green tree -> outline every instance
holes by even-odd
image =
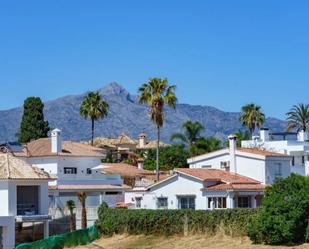
[[[187,150],[185,149],[183,145],[172,145],[170,146],[160,147],[160,158],[159,165],[160,169],[165,170],[171,170],[175,168],[187,167],[187,159],[189,155]],[[152,170],[156,169],[156,150],[153,149],[148,151],[145,156],[144,167],[145,169]]]
[[[76,221],[75,217],[76,218],[74,213],[74,209],[76,208],[75,204],[73,200],[68,200],[66,203],[66,207],[67,207],[70,213],[70,230],[71,232],[76,230]]]
[[[253,103],[249,104],[248,104],[242,107],[241,112],[241,114],[239,119],[243,126],[247,127],[251,135],[253,134],[256,128],[259,128],[264,124],[265,120],[265,116],[263,112],[262,111],[260,106]]]
[[[79,201],[82,207],[81,218],[81,226],[82,228],[86,228],[87,226],[87,219],[86,204],[86,200],[87,196],[85,192],[78,192],[77,195]]]
[[[91,121],[91,129],[92,133],[91,140],[91,144],[93,147],[94,133],[94,125],[95,121],[96,121],[103,118],[108,115],[109,107],[108,103],[103,100],[99,92],[97,91],[95,92],[89,92],[84,98],[81,104],[80,109],[80,115],[86,119],[90,119]]]
[[[20,128],[18,136],[18,141],[21,143],[26,143],[36,139],[47,137],[48,133],[49,129],[50,130],[48,121],[44,121],[44,112],[43,114],[44,105],[39,97],[28,97],[24,102],[23,108],[24,108],[22,119],[21,121]]]
[[[287,126],[287,130],[290,131],[296,128],[298,132],[299,131],[301,130],[305,131],[308,129],[309,121],[309,105],[307,104],[297,104],[299,105],[294,105],[288,113],[286,113],[287,119],[286,119],[288,123]]]
[[[197,140],[196,144],[193,145],[189,147],[190,156],[197,156],[202,154],[207,153],[218,150],[222,148],[221,143],[221,141],[215,137],[202,137]]]
[[[157,130],[156,167],[157,180],[159,181],[159,155],[160,133],[160,129],[163,125],[164,121],[164,106],[166,105],[170,107],[175,109],[177,101],[177,98],[175,94],[176,85],[169,85],[168,80],[159,78],[150,78],[148,82],[144,84],[138,89],[139,97],[139,104],[147,104],[149,107],[149,111],[151,119],[156,126]]]
[[[195,122],[193,122],[190,120],[183,123],[182,128],[184,129],[184,133],[176,133],[171,136],[171,141],[175,141],[176,140],[180,141],[186,145],[188,147],[189,147],[197,143],[197,142],[201,137],[201,131],[202,133],[205,129],[202,124],[197,121]]]
[[[266,187],[266,191],[261,206],[258,210],[257,214],[253,216],[248,225],[248,234],[251,240],[256,243],[277,244],[283,244],[287,245],[293,243],[300,243],[305,241],[306,237],[306,229],[308,225],[309,209],[309,178],[295,174],[293,174],[285,179],[276,178],[274,185]]]

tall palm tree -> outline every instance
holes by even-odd
[[[103,100],[99,92],[97,91],[95,92],[89,92],[84,98],[81,104],[80,109],[80,115],[84,117],[86,119],[91,119],[91,127],[92,133],[91,144],[93,147],[94,131],[94,123],[99,119],[101,119],[108,115],[109,106],[108,103]]]
[[[74,211],[75,207],[76,209],[75,202],[72,200],[68,200],[66,203],[66,207],[67,207],[70,213],[70,231],[75,231],[76,229],[75,215],[73,211]]]
[[[77,196],[82,207],[81,218],[81,226],[82,228],[86,228],[87,226],[87,221],[86,204],[86,200],[87,196],[85,192],[79,192],[78,191]]]
[[[265,120],[265,116],[261,109],[261,106],[251,103],[252,104],[248,104],[242,107],[241,112],[240,118],[239,119],[241,123],[242,121],[243,126],[247,127],[249,130],[251,136],[257,127],[258,128],[259,128],[264,124]]]
[[[164,106],[166,105],[174,109],[176,108],[177,98],[175,94],[176,85],[169,85],[168,80],[159,78],[150,78],[148,82],[144,84],[138,89],[139,95],[139,104],[147,104],[149,107],[149,111],[151,119],[156,126],[157,129],[156,168],[157,181],[159,181],[159,153],[160,133],[160,129],[163,125],[164,121]]]
[[[184,122],[182,126],[185,131],[183,132],[185,133],[176,133],[171,136],[171,141],[179,140],[189,147],[195,144],[201,136],[201,132],[205,129],[202,124],[197,121],[195,122],[189,121]]]
[[[290,131],[295,128],[298,130],[296,131],[301,131],[301,130],[305,131],[308,129],[309,123],[309,104],[305,104],[301,103],[302,104],[294,105],[288,113],[286,113],[288,125],[287,126],[287,130]]]

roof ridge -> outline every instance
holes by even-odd
[[[7,152],[6,156],[6,160],[7,170],[7,176],[9,180],[11,177],[10,169],[9,160],[9,156]]]

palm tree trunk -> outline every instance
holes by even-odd
[[[94,133],[94,119],[91,119],[92,125],[91,123],[92,127],[91,125],[92,133],[91,144],[93,147]]]
[[[70,210],[70,230],[71,232],[76,230],[75,221],[75,213],[74,215],[73,211]]]
[[[160,177],[159,168],[159,153],[160,137],[160,128],[161,127],[157,126],[157,144],[156,148],[157,146],[156,151],[156,176],[158,182]]]
[[[85,206],[82,206],[82,210],[81,217],[82,215],[81,220],[81,227],[83,228],[87,228],[87,217],[86,210]]]

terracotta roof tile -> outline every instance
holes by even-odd
[[[247,177],[237,174],[218,169],[204,169],[198,168],[200,169],[192,168],[179,168],[174,171],[178,172],[192,176],[199,179],[203,181],[221,181],[223,182],[236,184],[239,183],[243,184],[244,183],[259,183],[259,182],[251,178]]]
[[[206,188],[204,190],[208,191],[219,190],[261,190],[261,191],[265,189],[265,185],[259,184],[234,184],[218,183],[220,184],[213,185]]]
[[[6,179],[27,180],[52,180],[52,179],[49,175],[49,174],[38,168],[30,165],[21,159],[16,157],[9,153],[0,153],[0,179]]]
[[[254,154],[265,156],[278,157],[283,157],[288,155],[286,155],[281,153],[275,152],[264,150],[257,148],[246,148],[240,147],[242,148],[237,148],[237,151],[242,152]]]
[[[138,169],[137,166],[132,165],[124,163],[103,163],[102,165],[107,167],[102,170],[103,173],[112,174],[119,174],[122,176],[131,177],[135,177],[139,176],[143,178],[145,178],[149,180],[156,180],[156,175],[154,171],[146,170],[142,169]],[[168,177],[168,174],[164,173],[160,173],[160,179],[164,179]]]
[[[14,153],[18,156],[36,157],[51,156],[71,156],[94,157],[103,157],[102,150],[92,146],[76,142],[70,141],[63,141],[62,144],[62,152],[58,153],[52,153],[51,150],[51,139],[49,138],[42,138],[37,140],[36,140],[29,143],[25,145],[25,147],[22,153]]]

